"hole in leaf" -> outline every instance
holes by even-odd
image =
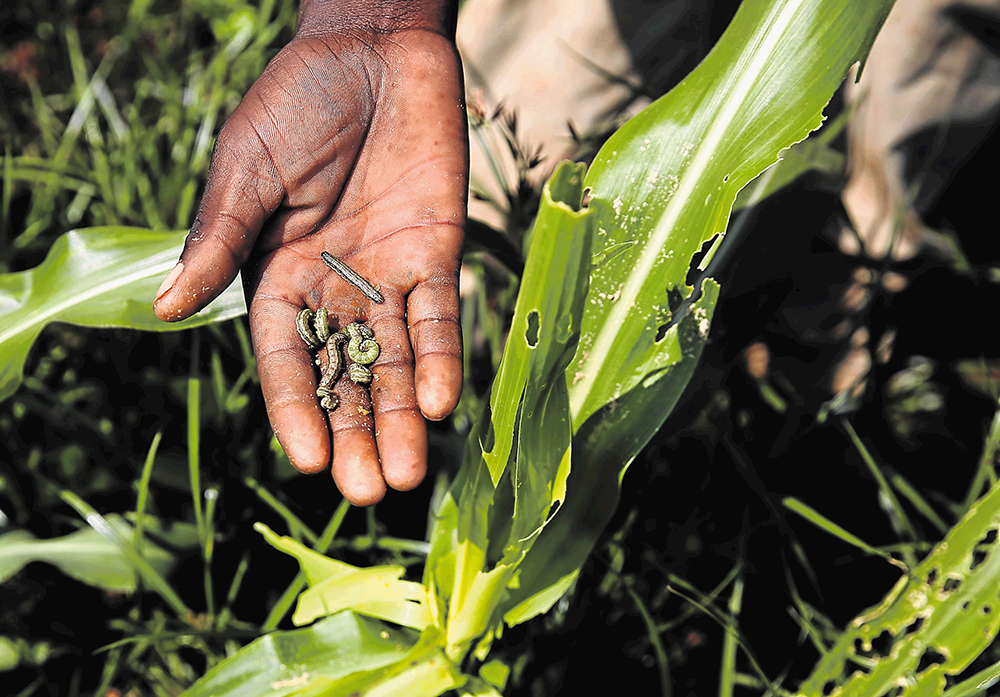
[[[683,296],[676,286],[667,287],[668,306],[671,312],[672,313],[677,311],[680,307],[683,301]]]
[[[972,561],[970,565],[970,571],[975,569],[985,561],[988,555],[986,551],[978,549],[974,549],[972,556]]]
[[[528,320],[525,338],[530,348],[534,348],[537,346],[540,326],[539,314],[537,310],[533,310],[529,313]]]
[[[686,283],[689,287],[694,285],[700,272],[699,267],[706,255],[712,247],[719,235],[718,232],[705,242],[704,242],[699,251],[694,254],[689,264],[689,268],[686,277]]]
[[[668,314],[667,321],[658,327],[654,342],[660,343],[677,320],[673,315],[680,309],[685,298],[675,285],[666,287]]]
[[[872,641],[872,647],[874,652],[880,656],[886,656],[890,653],[895,637],[890,631],[886,630]]]
[[[917,632],[920,630],[925,620],[925,617],[917,617],[911,624],[905,627],[903,635],[904,637]]]
[[[936,582],[938,575],[938,569],[934,567],[929,573],[927,577],[927,584],[933,586]]]
[[[726,183],[729,181],[729,174],[725,174],[723,178],[723,182]]]
[[[485,416],[486,420],[486,430],[480,440],[480,444],[484,452],[491,453],[495,445],[495,434],[489,408],[487,408],[487,412]]]
[[[971,602],[970,601],[967,601],[961,605],[963,610],[968,610],[971,604]]]
[[[953,578],[946,579],[941,592],[948,593],[952,593],[960,587],[962,582],[961,579]]]
[[[978,545],[989,544],[993,544],[997,541],[998,533],[996,529],[992,529],[987,532],[984,538],[977,543]]]
[[[984,616],[992,613],[992,608],[989,604],[982,606],[981,611]]]
[[[946,657],[932,647],[928,647],[925,651],[921,658],[916,671],[918,674],[925,671],[934,665],[943,665],[946,660]]]
[[[867,674],[871,672],[870,669],[850,660],[846,660],[844,667],[844,673],[850,677],[856,673]]]
[[[863,640],[859,638],[855,639],[854,648],[854,652],[856,656],[867,659],[878,658],[888,655],[893,644],[894,638],[893,634],[889,630],[885,630],[870,642],[871,649],[865,650]],[[869,672],[866,668],[864,672]]]

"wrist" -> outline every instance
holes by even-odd
[[[331,32],[358,31],[386,34],[407,30],[420,29],[432,31],[454,40],[458,0],[300,0],[297,34],[301,36],[320,35]]]

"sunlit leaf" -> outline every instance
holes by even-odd
[[[390,621],[400,625],[420,630],[432,624],[426,587],[419,583],[401,580],[406,568],[401,566],[389,565],[361,568],[329,558],[304,546],[290,537],[277,535],[261,522],[254,526],[272,546],[294,557],[299,561],[310,588],[299,596],[297,607],[292,619],[298,626],[348,609],[361,614]]]
[[[995,484],[908,576],[903,578],[879,605],[857,616],[848,626],[836,644],[825,654],[799,692],[808,696],[827,694],[838,685],[840,697],[879,697],[889,692],[900,697],[945,694],[946,677],[960,674],[990,645],[1000,628],[1000,611],[996,580],[1000,575],[1000,556],[997,546],[1000,522],[1000,484]],[[953,688],[956,694],[974,694],[979,683],[990,680],[992,675],[976,675],[963,689]],[[867,668],[864,672],[854,670],[860,659]]]
[[[852,0],[761,0],[742,3],[727,31],[702,63],[674,89],[623,126],[604,144],[585,178],[599,220],[595,251],[629,242],[629,249],[594,268],[577,358],[567,371],[574,423],[577,427],[612,399],[617,399],[659,371],[681,360],[678,345],[670,339],[670,324],[679,299],[687,298],[694,289],[686,281],[692,257],[705,243],[724,232],[738,191],[777,160],[780,152],[821,126],[822,111],[854,62],[863,59],[892,4],[891,0],[872,0],[861,4]],[[712,252],[699,265],[704,268]]]
[[[619,130],[602,149],[582,182],[591,195],[577,222],[565,217],[557,245],[584,226],[594,225],[589,286],[569,271],[556,278],[538,232],[558,209],[567,171],[558,169],[540,206],[510,336],[491,396],[490,411],[471,432],[462,469],[440,507],[426,577],[448,601],[448,649],[451,654],[509,612],[512,621],[523,621],[550,608],[586,559],[615,508],[621,478],[627,466],[668,417],[690,379],[707,337],[719,289],[710,278],[691,286],[718,247],[739,190],[822,123],[822,111],[853,63],[863,58],[891,6],[891,0],[745,0],[727,32],[703,63],[681,84]],[[532,312],[541,298],[562,294],[575,300],[587,288],[576,354],[557,385],[546,371],[533,372],[529,364],[552,366],[564,357],[557,342],[533,346]],[[568,414],[572,446],[563,445]],[[691,261],[700,250],[705,254],[694,269]]]
[[[50,322],[60,322],[93,327],[124,327],[152,331],[170,331],[226,320],[246,313],[240,282],[235,282],[217,299],[194,317],[179,323],[162,322],[153,314],[152,302],[160,283],[177,261],[185,236],[185,232],[159,232],[140,228],[102,227],[71,231],[58,238],[41,264],[33,269],[0,275],[0,400],[9,397],[21,382],[25,360],[34,340]]]
[[[242,697],[246,695],[265,695],[279,697],[301,694],[311,686],[324,688],[318,693],[331,696],[352,694],[360,688],[375,683],[380,674],[404,658],[417,641],[417,635],[409,630],[394,630],[377,621],[343,612],[302,629],[274,632],[261,637],[215,667],[185,693],[185,697]]]
[[[0,584],[32,562],[40,562],[52,564],[68,575],[88,585],[115,592],[135,592],[137,585],[136,574],[129,560],[120,547],[90,526],[59,538],[39,539],[25,530],[16,530],[0,535]],[[148,541],[143,546],[143,557],[161,574],[168,573],[176,560],[173,555]],[[130,537],[133,529],[119,516],[107,516],[108,523],[116,528],[121,535]]]

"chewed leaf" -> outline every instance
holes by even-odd
[[[263,535],[268,544],[298,560],[308,583],[312,585],[319,583],[330,577],[346,574],[357,568],[344,562],[333,559],[308,548],[290,537],[277,535],[267,525],[258,522],[254,524],[254,529]]]
[[[693,291],[685,282],[691,260],[705,242],[724,232],[738,191],[777,160],[782,150],[803,139],[823,122],[823,109],[853,63],[863,58],[893,3],[889,0],[774,0],[743,2],[729,28],[707,58],[679,85],[617,131],[602,147],[584,181],[590,188],[598,232],[596,247],[617,250],[625,242],[632,246],[594,267],[578,354],[567,372],[571,386],[570,400],[575,429],[608,402],[635,388],[656,365],[662,368],[681,359],[674,345],[652,349],[656,337],[649,320],[669,314],[665,287],[675,286],[685,298]]]
[[[533,229],[531,245],[508,339],[491,395],[490,403],[494,438],[491,449],[482,453],[495,486],[509,460],[515,431],[517,413],[527,384],[536,385],[538,380],[548,375],[557,363],[567,363],[571,358],[579,331],[579,321],[589,276],[592,229],[590,209],[581,209],[584,165],[564,162],[557,169],[543,190],[541,207]],[[554,456],[557,464],[562,455],[561,451]],[[533,395],[529,401],[536,401],[539,395]],[[565,439],[568,447],[568,430]]]
[[[630,391],[592,416],[573,436],[572,468],[560,491],[565,500],[541,532],[519,569],[519,587],[510,591],[501,608],[511,623],[523,622],[551,607],[577,574],[616,508],[621,477],[627,466],[658,429],[677,402],[695,369],[707,336],[707,330],[719,293],[719,285],[709,278],[703,283],[701,297],[677,325],[677,336],[683,360],[649,378],[647,386]]]
[[[312,586],[299,597],[293,621],[297,625],[305,624],[318,618],[349,609],[360,614],[390,621],[400,625],[420,630],[432,624],[426,589],[422,584],[400,579],[406,569],[398,566],[377,566],[363,569],[358,567],[349,573],[331,577]]]
[[[901,687],[897,697],[943,694],[947,676],[959,675],[987,648],[1000,629],[1000,599],[996,593],[1000,567],[998,540],[1000,533],[1000,486],[999,482],[955,525],[944,539],[905,577],[888,593],[884,601],[855,618],[799,690],[810,695],[839,686],[839,696],[882,695],[894,687]],[[855,671],[855,658],[865,663],[868,672]]]
[[[184,242],[185,232],[161,232],[138,228],[101,227],[71,231],[58,238],[41,264],[33,269],[0,275],[0,400],[9,397],[20,385],[25,360],[33,342],[49,322],[60,322],[93,327],[122,327],[153,331],[172,331],[230,319],[246,313],[241,283],[237,280],[218,298],[195,316],[178,323],[163,322],[153,314],[152,305],[159,284],[176,262]]]

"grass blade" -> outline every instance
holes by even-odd
[[[931,506],[923,496],[902,475],[896,474],[892,474],[890,481],[894,488],[919,512],[927,519],[942,536],[948,532],[949,527]]]
[[[174,611],[182,620],[189,621],[195,616],[167,581],[140,555],[129,541],[119,535],[103,516],[76,494],[67,490],[59,490],[59,497],[70,506],[92,527],[101,535],[119,545],[123,552],[140,575],[148,588],[156,592]]]
[[[985,439],[982,453],[975,476],[966,496],[963,511],[968,511],[983,492],[983,488],[988,482],[991,486],[996,480],[996,475],[994,467],[998,446],[1000,446],[1000,409],[995,414],[988,433]]]
[[[887,553],[867,543],[797,499],[793,497],[785,497],[782,502],[785,507],[803,517],[821,529],[869,555],[883,558],[888,562],[908,573],[907,566]]]
[[[305,523],[283,503],[272,494],[255,479],[251,477],[245,477],[244,484],[250,489],[266,504],[286,522],[290,536],[298,540],[304,538],[310,545],[315,545],[319,539],[309,526]]]
[[[152,469],[162,436],[162,429],[156,433],[148,450],[140,479],[136,508],[136,518],[133,544],[140,554],[143,537],[144,514],[148,497]]]
[[[861,456],[878,485],[890,509],[890,521],[912,540],[918,540],[920,537],[902,506],[898,498],[879,467],[851,424],[846,418],[842,418],[841,422],[856,449]],[[909,561],[911,565],[916,561],[911,559]]]
[[[736,662],[738,630],[737,619],[741,609],[743,589],[743,582],[742,577],[737,577],[733,585],[728,606],[729,614],[727,621],[727,630],[723,639],[723,648],[719,690],[719,697],[732,697],[736,681]]]
[[[671,697],[672,687],[668,657],[656,624],[642,599],[635,590],[632,583],[626,581],[626,588],[629,595],[646,628],[647,636],[653,649],[659,676],[662,697]]]
[[[187,385],[187,430],[188,452],[188,471],[196,525],[203,553],[206,547],[205,532],[205,523],[201,499],[200,472],[200,380],[197,376],[200,344],[196,331],[192,339],[193,345],[191,363],[191,371]]]

